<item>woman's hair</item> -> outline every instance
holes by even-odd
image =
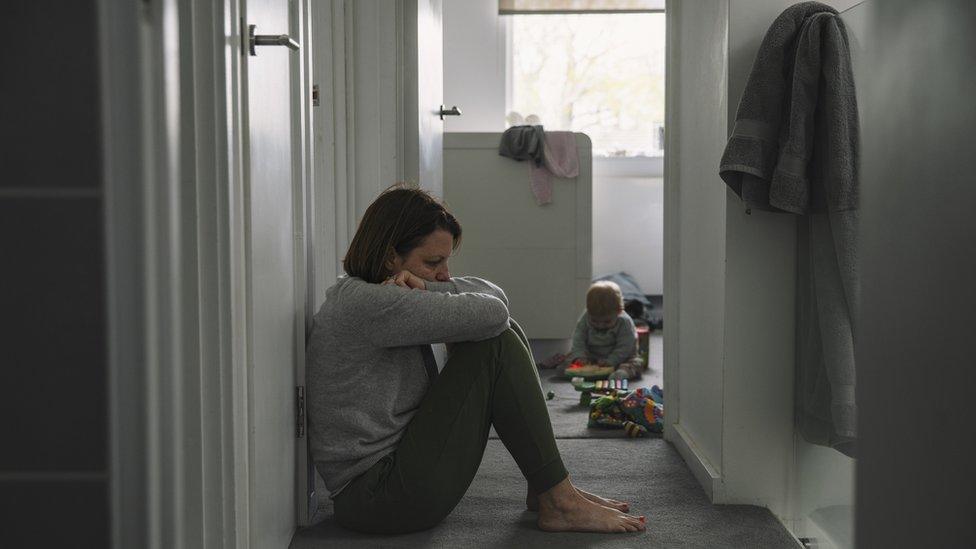
[[[459,246],[461,237],[461,226],[452,214],[448,212],[442,203],[425,191],[399,183],[387,189],[369,206],[360,222],[343,262],[345,273],[372,283],[381,282],[392,274],[385,264],[396,254],[403,257],[422,244],[425,238],[439,228],[453,235],[453,250]]]
[[[622,293],[618,285],[611,281],[599,281],[592,284],[588,290],[586,296],[586,302],[587,312],[592,315],[603,316],[616,315],[624,308]]]

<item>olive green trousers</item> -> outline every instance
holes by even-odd
[[[522,329],[513,321],[512,328],[489,340],[453,344],[446,364],[425,396],[395,450],[350,483],[335,498],[335,520],[342,526],[359,532],[392,534],[412,532],[432,528],[451,512],[469,487],[480,465],[492,424],[535,493],[547,491],[568,476],[557,448],[538,375]]]

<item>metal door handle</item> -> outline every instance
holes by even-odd
[[[445,109],[445,105],[440,105],[439,116],[442,121],[445,116],[458,116],[462,115],[462,113],[457,106],[452,106],[451,109]]]
[[[251,56],[256,56],[256,46],[285,46],[292,50],[298,51],[300,47],[299,43],[286,34],[280,35],[256,35],[256,25],[249,25],[249,48]]]

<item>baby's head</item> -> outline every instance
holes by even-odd
[[[624,309],[622,292],[616,283],[609,281],[600,281],[592,284],[586,293],[586,302],[588,321],[593,328],[605,330],[613,327],[618,316]]]

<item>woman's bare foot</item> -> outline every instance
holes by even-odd
[[[624,512],[629,512],[629,503],[623,502],[589,493],[578,488],[575,489],[585,498],[590,501],[606,507],[615,509]]]
[[[629,505],[628,503],[606,498],[593,494],[589,493],[574,486],[578,493],[585,498],[590,501],[597,504],[624,512],[629,512]],[[526,497],[526,509],[536,513],[539,509],[539,505],[538,496],[529,488]]]
[[[575,488],[567,478],[538,497],[539,515],[537,523],[540,529],[553,532],[564,531],[593,532],[636,532],[645,530],[645,520],[643,516],[633,516],[589,500],[580,491]]]

